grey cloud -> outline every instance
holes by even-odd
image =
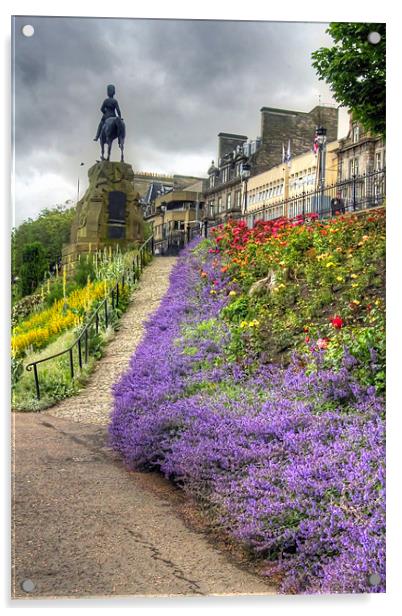
[[[329,100],[328,88],[318,81],[311,66],[310,52],[329,42],[324,24],[159,20],[143,20],[18,17],[15,23],[15,142],[17,175],[29,183],[29,176],[42,172],[58,174],[75,186],[79,161],[84,160],[89,166],[99,155],[99,147],[92,141],[100,116],[99,107],[105,95],[106,83],[116,83],[116,93],[127,127],[126,159],[138,169],[143,169],[142,152],[155,150],[155,161],[179,154],[193,156],[205,153],[205,168],[192,169],[191,173],[203,175],[216,152],[216,136],[219,131],[240,132],[253,138],[259,134],[260,124],[259,110],[261,106],[280,106],[308,110],[317,103],[317,92],[321,90]],[[19,34],[25,22],[35,26],[35,35],[28,39]]]

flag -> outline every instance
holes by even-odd
[[[282,163],[285,163],[286,161],[285,147],[283,143],[282,144]]]
[[[291,153],[290,144],[290,140],[288,140],[288,145],[286,155],[286,161],[289,167],[290,167],[291,159]]]
[[[314,136],[313,147],[314,154],[317,155],[319,148],[318,138],[317,131],[316,131]]]

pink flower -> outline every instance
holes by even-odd
[[[328,348],[329,339],[327,338],[319,338],[317,341],[317,346],[320,350],[324,350]]]

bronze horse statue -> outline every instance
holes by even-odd
[[[119,147],[121,151],[121,162],[124,162],[124,152],[125,130],[125,125],[123,119],[120,117],[109,117],[104,122],[100,134],[101,156],[101,160],[105,160],[109,161],[112,147],[112,142],[117,138]],[[106,143],[108,147],[107,158],[104,157],[104,147]]]

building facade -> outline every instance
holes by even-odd
[[[290,154],[292,159],[312,150],[317,126],[326,126],[328,141],[335,141],[337,136],[338,112],[336,108],[319,106],[308,112],[302,112],[265,107],[261,108],[261,136],[250,142],[246,136],[228,133],[218,133],[218,155],[217,166],[213,160],[208,172],[208,180],[204,189],[205,207],[205,215],[210,222],[221,223],[231,217],[239,217],[248,207],[249,186],[252,178],[281,165],[284,149]],[[277,168],[273,175],[273,185],[268,187],[271,195],[277,197],[285,192],[285,183],[282,179],[283,173]]]
[[[349,130],[347,136],[343,139],[339,140],[338,157],[338,181],[348,180],[354,176],[360,176],[385,169],[385,144],[383,138],[377,135],[373,135],[363,129],[361,125],[350,120]]]
[[[176,254],[192,238],[194,234],[199,233],[201,227],[204,207],[202,192],[204,182],[200,180],[189,185],[185,190],[175,190],[157,197],[153,203],[148,205],[144,212],[144,221],[150,225],[154,238],[155,254]]]
[[[289,163],[283,163],[252,177],[248,181],[248,191],[247,208],[244,214],[254,213],[263,209],[269,211],[269,219],[281,216],[295,216],[292,205],[297,196],[304,192],[308,193],[317,189],[318,185],[318,156],[311,150],[290,159]],[[338,159],[337,155],[338,141],[333,141],[326,144],[325,170],[323,175],[325,184],[331,185],[336,182],[338,173]],[[306,213],[312,210],[312,202],[306,201]]]

